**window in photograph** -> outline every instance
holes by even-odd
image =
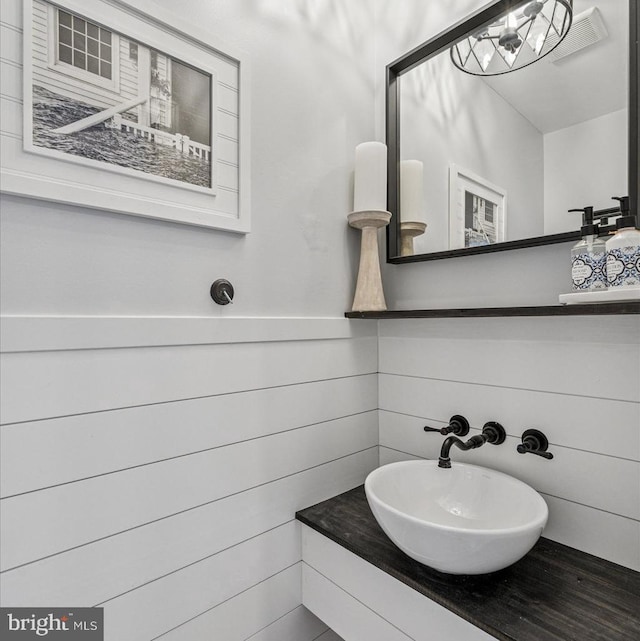
[[[112,76],[112,32],[58,8],[58,57],[59,61],[110,80]]]

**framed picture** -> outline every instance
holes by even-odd
[[[15,52],[17,62],[23,60],[23,95],[19,96],[19,83],[8,82],[14,110],[22,103],[21,117],[13,116],[9,130],[3,133],[3,191],[33,197],[159,219],[244,233],[250,230],[248,72],[246,58],[237,52],[212,48],[208,36],[180,30],[176,17],[161,14],[144,0],[54,0],[24,0],[23,56]]]
[[[493,184],[470,171],[452,164],[449,171],[449,248],[453,249],[493,244],[506,241],[506,214],[507,194],[505,190]]]

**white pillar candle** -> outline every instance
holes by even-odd
[[[400,218],[402,222],[424,222],[423,189],[423,162],[416,160],[405,160],[400,162]]]
[[[354,211],[386,211],[387,205],[387,150],[386,145],[380,142],[366,142],[358,145],[355,151],[354,202]]]

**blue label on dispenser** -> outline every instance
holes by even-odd
[[[585,252],[573,257],[571,272],[574,290],[597,290],[606,288],[606,258],[604,252],[598,253],[591,253]]]
[[[635,246],[625,247],[612,249],[607,253],[606,268],[608,285],[611,287],[626,286],[636,286],[640,285],[640,247]]]

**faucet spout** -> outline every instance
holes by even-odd
[[[506,433],[503,427],[497,422],[487,422],[484,426],[481,434],[475,435],[465,442],[453,435],[447,437],[443,442],[438,463],[438,467],[447,469],[451,468],[450,451],[453,445],[464,451],[478,448],[488,442],[495,445],[503,443],[506,438]]]
[[[455,436],[448,436],[443,443],[439,459],[438,466],[442,468],[451,468],[450,450],[453,445],[464,451],[477,448],[483,445],[488,440],[484,435],[480,434],[472,437],[465,442]]]

